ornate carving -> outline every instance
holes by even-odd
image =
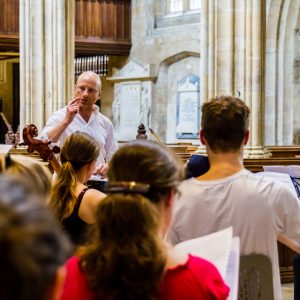
[[[45,140],[45,141],[34,138],[38,136],[38,132],[37,127],[33,124],[29,124],[31,125],[26,125],[23,130],[23,138],[24,142],[23,144],[28,146],[27,151],[30,153],[34,152],[32,151],[37,151],[42,159],[45,161],[49,161],[51,164],[55,172],[58,172],[60,168],[60,165],[56,158],[54,154],[58,154],[60,152],[60,148],[56,146],[55,146],[51,149],[49,145],[51,144],[51,140]]]
[[[136,139],[148,139],[148,136],[147,136],[144,124],[141,123],[138,127],[137,133],[139,134],[136,135]]]

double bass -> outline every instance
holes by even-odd
[[[38,135],[38,131],[37,127],[33,124],[29,124],[31,125],[26,125],[23,130],[23,141],[25,141],[19,145],[28,145],[27,150],[29,153],[33,153],[34,151],[38,152],[43,161],[48,162],[49,162],[51,166],[56,173],[60,170],[61,166],[57,159],[56,158],[55,154],[57,154],[60,152],[60,148],[57,146],[55,146],[51,148],[50,145],[53,142],[50,140],[41,140],[36,138]]]

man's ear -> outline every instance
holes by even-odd
[[[50,286],[46,295],[45,299],[50,300],[60,300],[64,285],[66,276],[66,270],[64,266],[62,266],[57,269],[57,270],[53,281],[51,286]]]
[[[243,144],[246,145],[248,143],[249,139],[249,132],[248,130],[245,134]]]
[[[200,129],[200,140],[203,145],[206,145],[206,141],[204,133],[202,129]]]

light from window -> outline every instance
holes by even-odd
[[[183,1],[181,0],[170,0],[170,12],[179,12],[183,11]]]
[[[201,0],[190,0],[190,7],[188,7],[192,10],[193,9],[201,9]]]

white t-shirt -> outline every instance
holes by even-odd
[[[106,162],[109,161],[114,153],[118,148],[116,137],[112,122],[105,116],[99,112],[99,108],[94,104],[94,110],[88,122],[85,121],[80,115],[81,114],[76,114],[74,120],[68,126],[61,136],[57,144],[58,146],[62,146],[66,138],[76,131],[84,132],[88,134],[96,139],[100,146],[100,154],[97,161],[97,166]],[[41,133],[41,139],[48,139],[47,132],[55,127],[60,122],[62,122],[65,117],[66,113],[66,106],[51,115]]]
[[[271,260],[273,268],[273,279],[275,300],[281,300],[281,293],[277,244],[277,235],[281,234],[300,243],[300,207],[298,198],[281,183],[268,178],[258,176],[246,170],[242,170],[237,173],[225,178],[209,181],[200,181],[193,178],[184,181],[179,188],[181,195],[175,202],[173,223],[168,233],[168,239],[173,245],[182,241],[201,236],[232,226],[234,236],[239,236],[241,243],[241,254],[259,253],[267,255]]]

